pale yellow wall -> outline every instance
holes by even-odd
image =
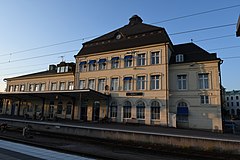
[[[111,86],[111,78],[115,78],[115,77],[119,79],[119,91],[110,91],[112,100],[117,101],[118,105],[118,114],[115,120],[119,122],[123,122],[122,107],[125,101],[128,100],[132,103],[132,113],[131,117],[136,119],[136,104],[139,99],[143,100],[146,106],[145,111],[145,123],[149,124],[153,123],[150,119],[151,115],[150,110],[150,105],[152,100],[156,100],[160,102],[161,106],[161,112],[160,121],[156,119],[154,123],[166,125],[167,121],[166,111],[166,100],[168,96],[168,89],[166,83],[168,77],[168,73],[166,73],[168,69],[168,46],[163,44],[159,44],[157,45],[153,45],[123,50],[114,51],[101,53],[97,53],[76,57],[76,76],[75,78],[77,82],[75,82],[77,88],[79,88],[79,84],[79,80],[85,80],[86,86],[84,87],[88,88],[88,79],[95,79],[95,90],[98,90],[98,79],[105,78],[106,80],[106,85]],[[88,64],[86,72],[79,72],[79,63],[82,61],[96,60],[97,61],[102,58],[107,58],[107,70],[98,70],[98,62],[96,71],[88,71]],[[150,76],[153,74],[160,75],[160,90],[150,90]],[[141,75],[146,76],[147,80],[146,90],[137,90],[136,85],[136,78]],[[123,80],[125,76],[129,76],[133,77],[133,89],[130,91],[124,91],[123,86]],[[135,52],[132,54],[133,58],[133,67],[128,68],[124,68],[124,56],[130,52]],[[160,64],[155,65],[151,65],[151,52],[155,51],[160,51]],[[136,66],[137,60],[136,58],[139,53],[146,53],[146,65],[142,66]],[[120,67],[116,69],[111,69],[111,58],[116,56],[120,57]],[[126,92],[144,92],[144,96],[126,96]],[[92,109],[88,108],[89,116],[89,120],[91,116],[90,113]],[[101,113],[100,116],[104,116]]]

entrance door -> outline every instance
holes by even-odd
[[[89,102],[85,101],[83,103],[82,101],[81,107],[80,120],[85,121],[87,121],[87,103]]]
[[[100,107],[100,102],[99,101],[95,101],[93,105],[93,112],[91,113],[93,113],[92,117],[92,121],[99,121]]]

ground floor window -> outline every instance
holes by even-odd
[[[117,103],[116,102],[112,102],[110,108],[110,117],[115,118],[117,117]]]
[[[155,120],[159,120],[160,118],[160,106],[159,102],[155,101],[154,100],[151,104],[151,119]]]
[[[136,112],[137,116],[137,119],[145,119],[145,103],[141,101],[140,100],[137,104],[137,114]]]
[[[63,103],[61,102],[59,102],[57,106],[57,114],[62,114],[63,107]]]
[[[66,114],[71,114],[72,110],[72,103],[70,102],[68,102],[66,108]]]
[[[127,101],[124,103],[123,110],[123,118],[131,118],[131,111],[132,105],[131,107],[131,102]]]

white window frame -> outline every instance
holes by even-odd
[[[88,88],[94,90],[95,90],[95,79],[89,79],[88,82]]]
[[[136,80],[137,86],[137,90],[146,90],[146,76],[137,76],[137,82]]]
[[[151,53],[151,64],[154,65],[156,64],[160,64],[160,58],[161,54],[160,51],[154,51],[152,52]]]
[[[198,79],[199,89],[209,89],[209,74],[207,73],[199,73],[198,75]]]
[[[177,84],[178,90],[187,90],[187,75],[185,74],[179,74],[181,75],[177,75]]]
[[[59,86],[59,90],[65,90],[66,83],[64,82],[60,82]]]
[[[119,78],[117,77],[113,77],[115,78],[111,78],[111,91],[118,91],[119,89]]]
[[[68,82],[68,90],[74,90],[74,83],[75,82],[72,81]]]
[[[111,68],[114,69],[119,68],[119,59],[117,60],[111,60]]]
[[[137,57],[137,66],[142,66],[146,65],[146,53],[140,53],[142,54],[138,54]]]
[[[207,95],[201,95],[200,98],[200,103],[204,105],[205,104],[210,104],[210,97]]]
[[[176,62],[183,62],[184,60],[184,55],[182,54],[177,54],[176,57]]]
[[[85,89],[86,85],[86,81],[84,80],[79,80],[79,89]]]
[[[150,89],[153,90],[159,90],[160,88],[160,75],[151,75],[150,78]]]
[[[104,91],[105,90],[106,80],[105,78],[101,78],[99,79],[98,80],[98,91]]]

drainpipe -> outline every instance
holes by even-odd
[[[165,65],[166,63],[165,70],[166,84],[166,111],[167,125],[168,128],[169,124],[169,114],[168,116],[169,112],[168,99],[169,101],[168,97],[169,99],[168,94],[168,87],[169,89],[168,84],[168,47],[167,49],[168,46],[166,42],[165,44],[165,56],[166,54],[165,59]]]

